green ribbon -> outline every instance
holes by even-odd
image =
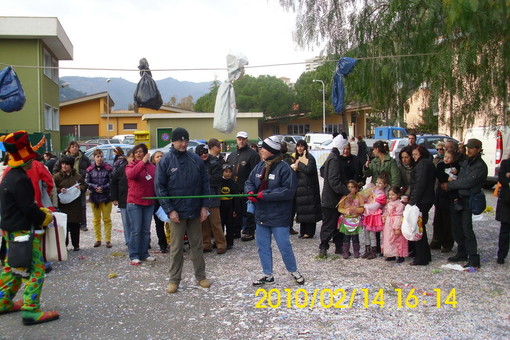
[[[255,197],[258,195],[256,194],[229,194],[225,195],[205,195],[185,196],[175,196],[155,197],[143,197],[143,199],[177,199],[198,198],[211,198],[232,197]]]

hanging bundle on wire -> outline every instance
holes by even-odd
[[[338,59],[336,71],[334,76],[333,81],[332,102],[335,112],[339,113],[344,109],[345,105],[344,99],[345,97],[345,91],[344,87],[343,78],[347,76],[351,72],[355,65],[357,61],[356,59],[345,57]]]
[[[148,62],[145,58],[142,58],[139,63],[138,67],[140,71],[141,78],[139,82],[135,91],[134,98],[134,111],[138,113],[138,107],[144,107],[153,109],[158,110],[161,106],[163,102],[159,91],[155,82],[152,77]]]
[[[0,109],[6,112],[12,112],[21,110],[26,102],[26,98],[20,81],[12,67],[8,66],[0,71]]]
[[[237,112],[233,82],[241,78],[244,74],[244,66],[249,65],[246,57],[239,55],[237,56],[230,54],[227,57],[227,61],[228,79],[223,82],[218,89],[214,111],[214,117],[213,128],[222,133],[230,133],[235,129]]]

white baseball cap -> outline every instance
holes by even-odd
[[[236,138],[248,138],[248,133],[244,131],[239,131],[236,136]]]

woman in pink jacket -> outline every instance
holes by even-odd
[[[154,211],[154,201],[142,198],[155,196],[154,186],[155,166],[149,160],[150,156],[147,148],[145,144],[138,144],[133,149],[134,160],[125,166],[126,175],[128,183],[127,206],[127,211],[131,225],[131,234],[128,246],[131,265],[140,265],[140,261],[155,261],[154,257],[150,256],[148,249],[150,238],[150,227],[152,218]]]

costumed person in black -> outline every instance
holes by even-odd
[[[322,219],[322,212],[320,202],[320,190],[317,169],[316,160],[308,151],[308,145],[305,140],[299,140],[296,144],[296,161],[290,166],[296,173],[298,182],[295,199],[295,204],[297,216],[296,220],[300,225],[300,233],[299,238],[309,239],[314,237],[316,230],[316,223]]]
[[[234,235],[235,231],[233,223],[234,217],[240,214],[240,204],[239,197],[221,197],[220,202],[220,211],[222,226],[226,232],[227,249],[232,249],[234,242]],[[220,195],[234,195],[240,193],[237,185],[232,178],[233,174],[233,166],[228,164],[223,164],[223,175],[221,180],[220,191]]]
[[[496,213],[496,220],[501,222],[499,237],[497,257],[497,263],[503,265],[508,254],[510,241],[510,157],[501,162],[501,164],[498,176],[498,180],[501,185],[498,197]]]
[[[23,324],[29,325],[51,321],[59,318],[59,314],[55,311],[41,312],[40,307],[40,295],[44,281],[45,269],[41,245],[45,227],[51,222],[53,217],[50,210],[38,207],[35,202],[33,186],[26,172],[32,165],[32,161],[37,157],[37,153],[33,151],[26,131],[20,131],[0,137],[0,143],[9,156],[9,165],[12,169],[8,172],[0,185],[0,210],[1,220],[0,225],[2,236],[7,242],[7,256],[0,275],[0,314],[21,311]],[[12,268],[11,263],[22,258],[21,254],[14,256],[13,242],[20,239],[32,239],[31,253],[27,254],[29,266],[24,268]],[[24,280],[25,282],[23,301],[12,301]],[[12,255],[12,261],[8,260]]]
[[[329,247],[329,242],[332,238],[336,248],[335,253],[342,254],[343,250],[343,234],[338,231],[337,225],[340,214],[336,208],[341,198],[349,193],[345,184],[346,180],[344,169],[344,164],[340,160],[340,156],[341,152],[349,142],[340,134],[333,139],[332,144],[333,148],[321,169],[321,175],[324,179],[322,195],[322,213],[323,217],[320,235],[319,258],[326,258]]]

